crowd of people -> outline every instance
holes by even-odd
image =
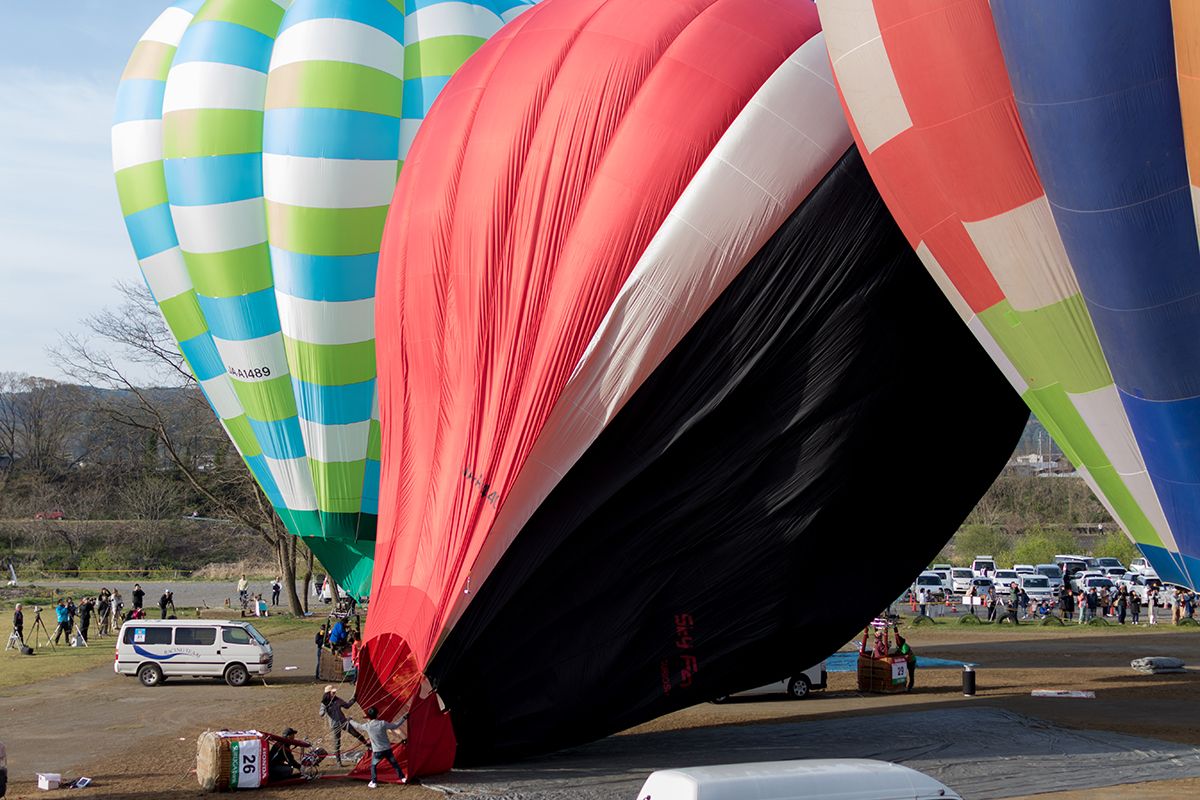
[[[242,574],[236,585],[239,606],[243,617],[252,614],[258,617],[270,617],[270,608],[279,605],[283,585],[281,576],[277,576],[271,583],[269,604],[262,593],[253,593],[250,589],[250,585],[245,574]]]
[[[1114,620],[1117,624],[1152,625],[1166,622],[1177,623],[1182,619],[1195,619],[1200,603],[1197,593],[1182,587],[1151,587],[1144,597],[1126,586],[1074,590],[1065,584],[1049,597],[1033,598],[1018,583],[1013,582],[1007,588],[992,586],[981,596],[973,585],[963,597],[962,604],[973,615],[985,614],[987,621],[1031,619],[1040,619],[1053,615],[1082,624],[1098,618]],[[934,603],[933,595],[918,587],[911,598],[920,615],[925,615]]]

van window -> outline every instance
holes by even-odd
[[[223,641],[228,644],[251,644],[251,637],[245,629],[240,627],[228,627],[222,629],[222,633]]]
[[[131,625],[126,627],[123,636],[123,643],[130,644],[171,645],[171,628],[165,627],[140,627]]]
[[[175,634],[175,644],[180,645],[196,645],[205,646],[215,644],[216,632],[214,628],[210,627],[181,627],[176,629]]]

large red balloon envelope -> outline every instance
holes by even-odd
[[[384,236],[378,285],[377,338],[384,456],[377,555],[360,700],[390,718],[415,697],[424,714],[408,741],[439,743],[414,771],[427,772],[465,761],[542,751],[579,742],[808,665],[847,639],[948,537],[999,468],[1021,428],[1022,407],[922,271],[870,185],[844,121],[810,0],[548,0],[498,33],[451,79],[423,125],[406,162]],[[933,406],[941,425],[966,427],[985,417],[988,429],[971,434],[982,464],[945,476],[936,508],[917,501],[924,482],[893,462],[924,441],[921,420]],[[852,559],[858,581],[836,605],[810,567]],[[892,521],[919,507],[921,530],[897,532]]]

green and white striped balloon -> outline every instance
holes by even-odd
[[[399,0],[193,0],[170,7],[140,42],[120,86],[113,159],[126,223],[144,273],[192,371],[265,493],[290,531],[305,538],[338,582],[360,597],[370,589],[381,455],[375,379],[374,308],[375,273],[381,234],[403,158],[424,116],[451,74],[492,34],[531,4],[525,0],[414,3],[409,9]]]

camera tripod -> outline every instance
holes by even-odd
[[[40,635],[46,635],[47,643],[52,649],[56,649],[56,645],[54,645],[53,640],[41,618],[41,609],[35,606],[35,615],[32,627],[34,642],[33,648],[36,650],[40,647]]]

